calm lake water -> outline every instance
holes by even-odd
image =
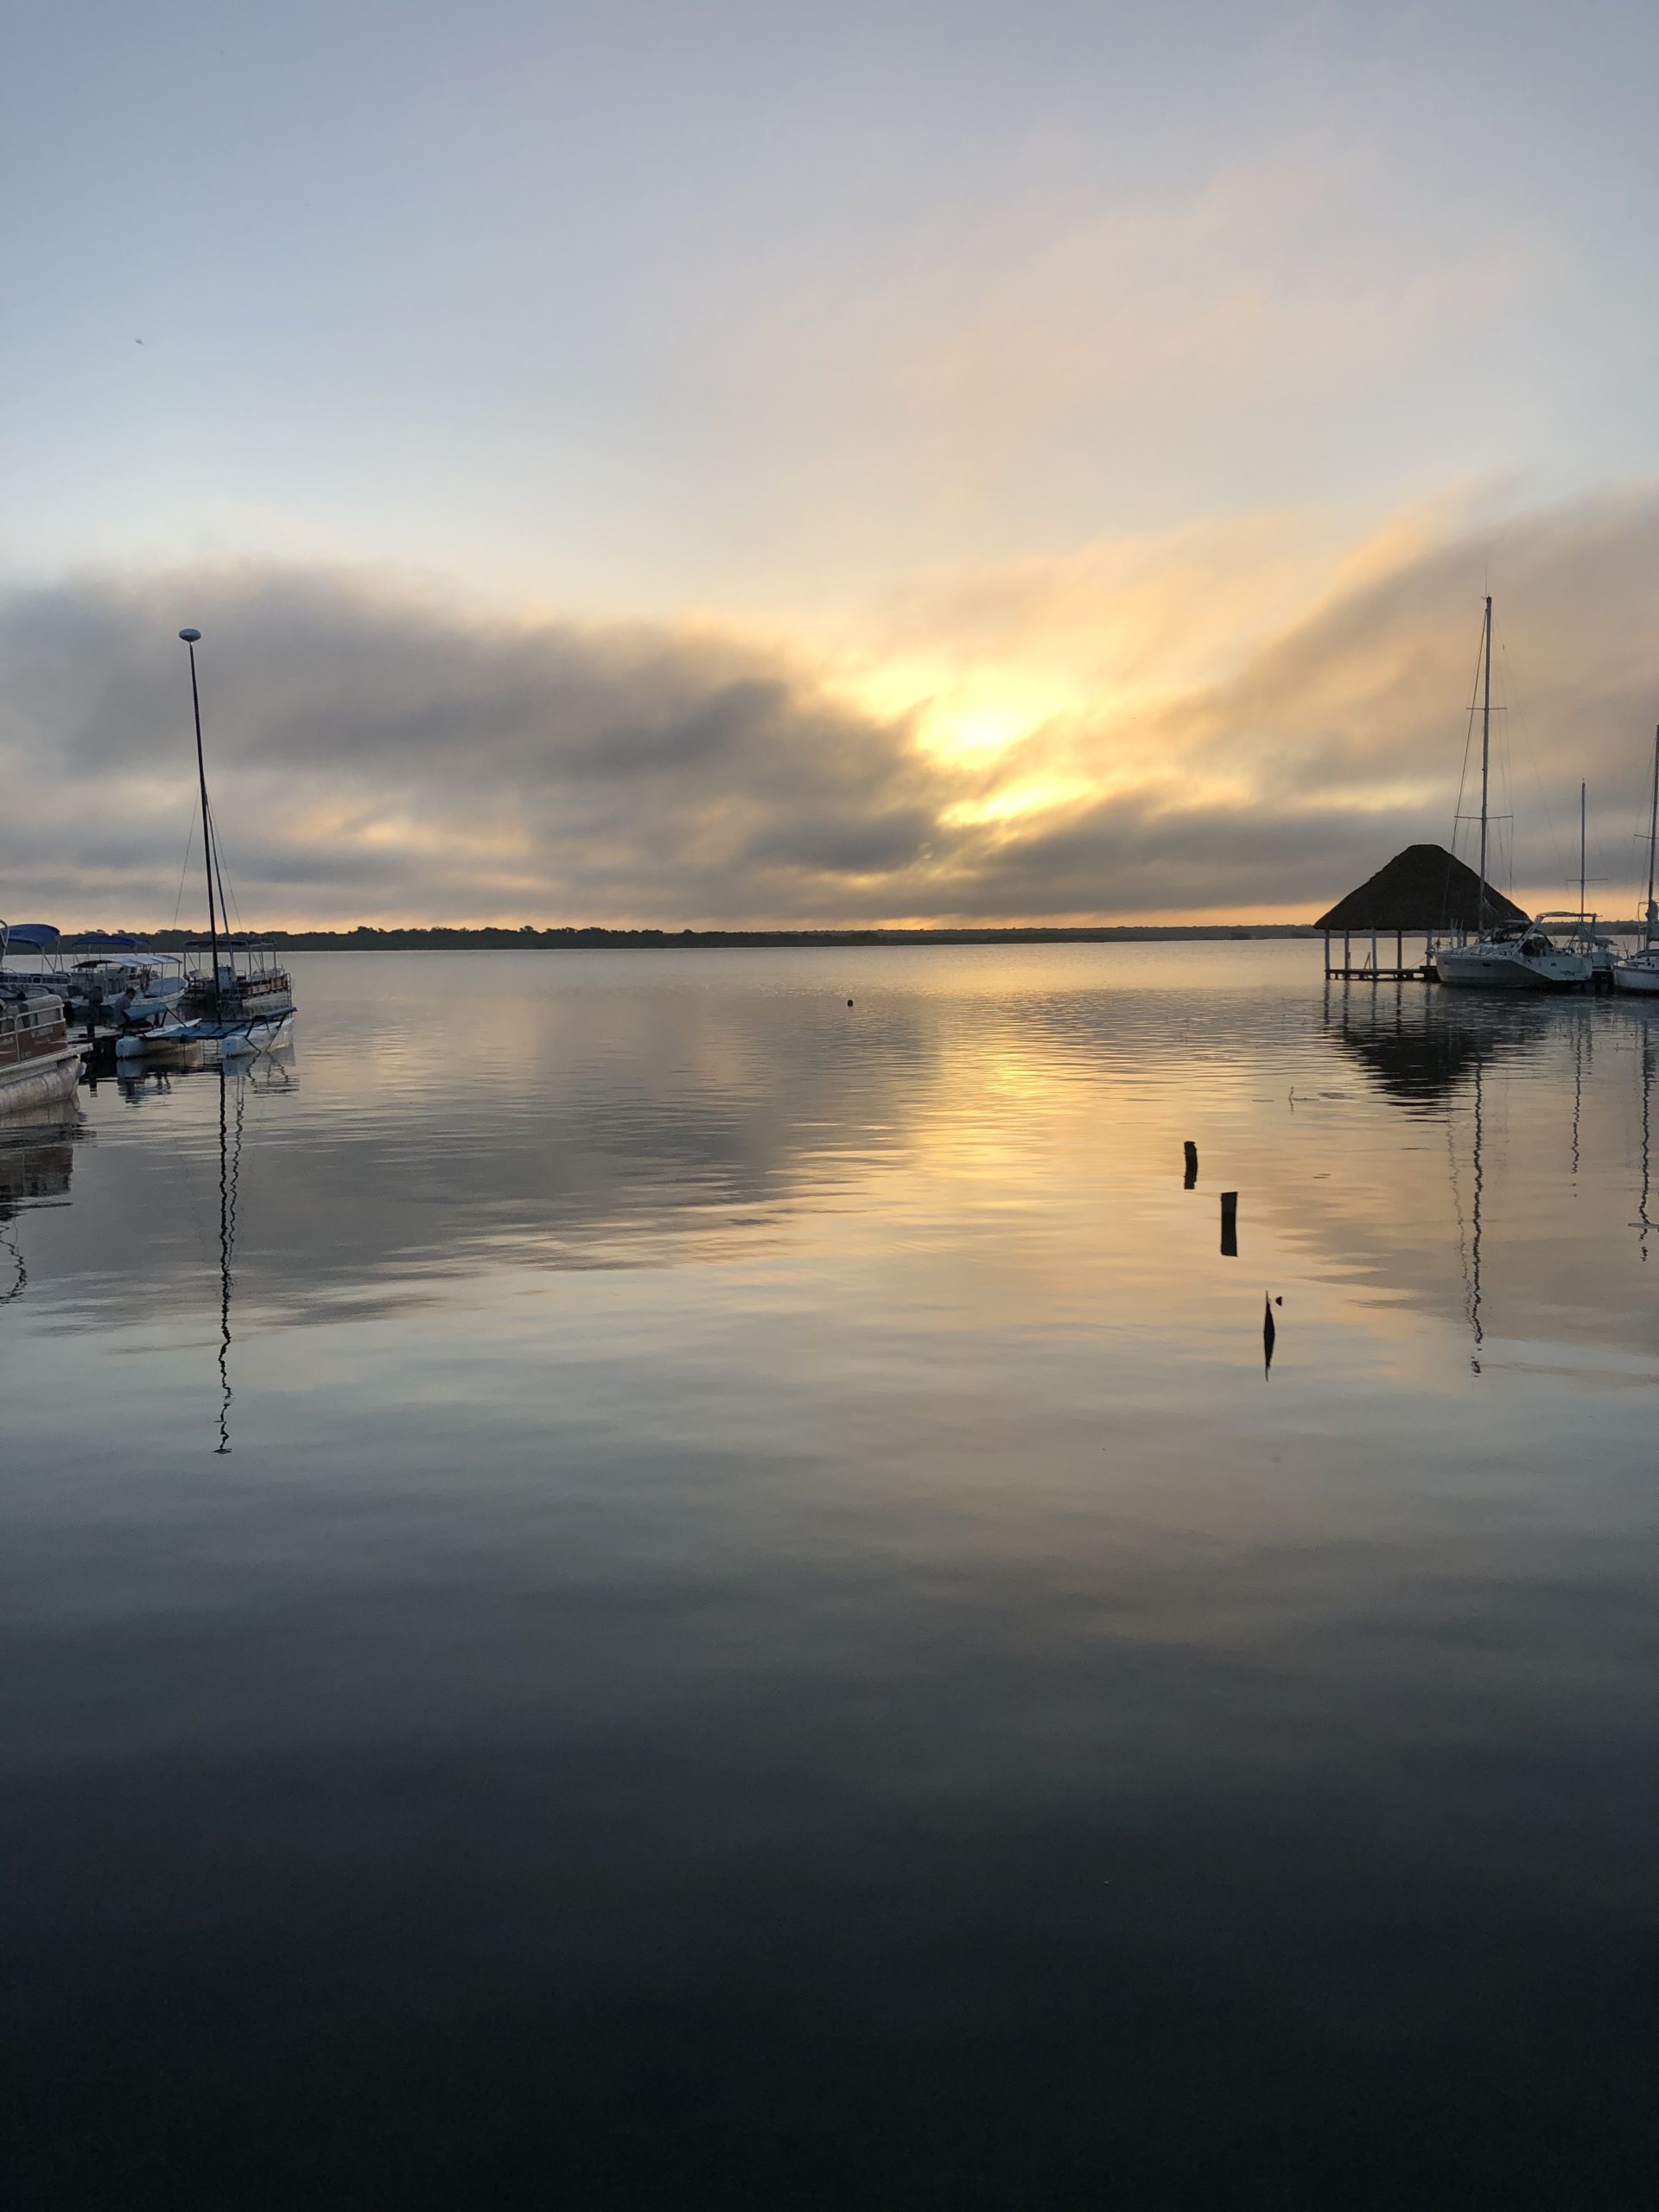
[[[99,1083],[73,1132],[0,1137],[0,1579],[7,2202],[25,2208],[536,2205],[663,2208],[1628,2207],[1653,2201],[1659,1985],[1659,1197],[1649,1182],[1659,1014],[1625,1001],[1487,1002],[1408,987],[1321,990],[1317,946],[1226,944],[1001,950],[302,956],[296,1048],[245,1077]],[[1236,1257],[1220,1251],[1220,1192],[1239,1192]]]

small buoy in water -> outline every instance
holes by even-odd
[[[854,1005],[854,1001],[851,997],[847,1001],[847,1005],[850,1009]]]

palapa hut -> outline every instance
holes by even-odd
[[[1325,933],[1326,976],[1408,977],[1427,972],[1430,939],[1441,932],[1469,931],[1527,918],[1519,908],[1488,882],[1483,903],[1478,874],[1445,848],[1430,843],[1408,847],[1320,918],[1314,925]],[[1408,967],[1402,949],[1406,934],[1425,938],[1424,965]],[[1378,965],[1378,938],[1389,935],[1395,938],[1394,967],[1386,969]],[[1354,937],[1370,938],[1370,961],[1355,967],[1351,955]],[[1332,963],[1332,939],[1339,933],[1344,940],[1340,963]]]

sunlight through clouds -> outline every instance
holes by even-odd
[[[1560,821],[1586,774],[1603,844],[1624,847],[1655,706],[1644,624],[1646,580],[1659,562],[1659,493],[1529,512],[1436,537],[1419,512],[1320,562],[1317,537],[1264,518],[1262,576],[1196,597],[1185,647],[1173,617],[1181,559],[1135,541],[998,579],[984,571],[902,610],[903,650],[884,668],[873,641],[865,663],[730,626],[480,620],[395,574],[235,566],[148,578],[65,580],[0,601],[0,639],[13,678],[0,710],[0,766],[16,799],[0,823],[0,855],[15,903],[73,906],[88,922],[168,920],[189,817],[192,768],[171,636],[182,609],[208,633],[201,657],[219,799],[246,912],[263,919],[796,923],[1154,918],[1186,914],[1304,918],[1405,843],[1448,836],[1461,764],[1471,652],[1484,576],[1503,565],[1502,664],[1543,751],[1515,768],[1535,777],[1539,800],[1517,830],[1516,877],[1538,905],[1560,902]],[[1097,648],[1090,609],[1119,614]]]

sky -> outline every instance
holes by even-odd
[[[932,5],[343,1],[267,8],[13,0],[0,27],[0,913],[68,923],[194,921],[188,680],[177,628],[197,626],[215,806],[241,912],[264,924],[1021,922],[1311,918],[1405,843],[1452,837],[1484,593],[1497,601],[1502,876],[1532,906],[1576,901],[1578,783],[1589,782],[1591,905],[1629,912],[1659,703],[1659,288],[1654,282],[1659,14],[1635,6]]]

